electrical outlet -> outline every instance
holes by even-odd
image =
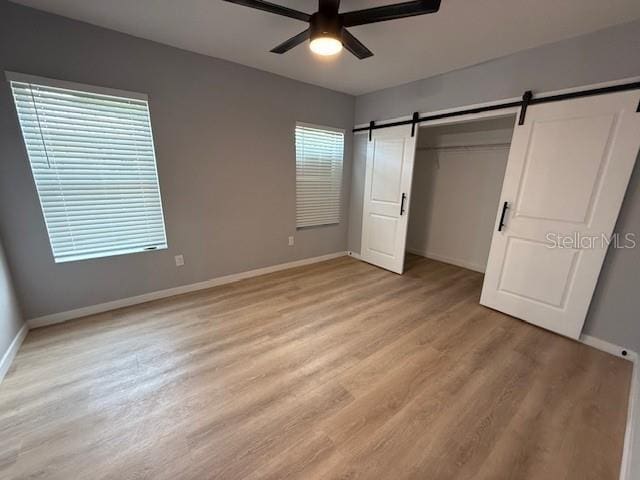
[[[178,255],[177,255],[173,258],[175,258],[175,263],[177,267],[183,266],[184,264],[184,258],[182,254]]]
[[[293,246],[294,244],[294,236],[289,236],[288,239],[288,244],[289,246]]]

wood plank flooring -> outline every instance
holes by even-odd
[[[632,364],[478,305],[482,274],[411,255],[405,276],[399,276],[346,257],[94,316],[30,332],[0,390],[0,478],[93,479],[535,479],[617,480],[622,450]]]

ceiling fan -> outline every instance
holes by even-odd
[[[303,31],[272,49],[273,53],[283,54],[306,40],[310,40],[310,49],[314,52],[321,55],[332,55],[337,53],[344,47],[359,59],[363,59],[373,56],[372,52],[345,28],[349,27],[437,12],[440,6],[441,0],[417,0],[342,13],[338,13],[340,0],[319,0],[319,7],[317,13],[309,14],[269,2],[258,0],[223,0],[228,2],[292,18],[309,23],[309,27]]]

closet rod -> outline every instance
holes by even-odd
[[[485,148],[505,148],[510,147],[510,143],[506,142],[502,143],[495,143],[473,144],[453,145],[445,146],[423,147],[417,147],[416,150],[421,151],[449,150],[455,150],[459,149],[462,150],[466,149]]]
[[[604,94],[637,89],[640,89],[640,82],[634,82],[630,83],[591,89],[555,95],[544,97],[534,98],[529,91],[525,92],[522,100],[498,104],[431,115],[404,120],[380,124],[376,124],[372,121],[367,127],[352,128],[352,132],[369,131],[369,134],[373,130],[403,125],[416,125],[422,122],[446,118],[463,115],[479,113],[514,107],[523,107],[521,113],[522,118],[524,115],[526,106],[596,95]],[[640,103],[637,109],[640,110]]]

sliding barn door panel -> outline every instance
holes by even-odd
[[[595,199],[603,172],[610,160],[611,139],[615,125],[615,118],[612,114],[594,117],[534,122],[530,127],[530,146],[526,154],[521,188],[515,204],[515,215],[535,219],[574,223],[580,225],[587,223],[590,211]]]
[[[405,144],[404,139],[383,139],[374,139],[372,147],[374,151],[372,158],[372,169],[374,173],[372,177],[371,196],[371,200],[390,206],[396,204],[402,192],[402,181],[404,150]]]
[[[635,112],[640,96],[640,92],[623,92],[529,106],[524,124],[515,128],[501,196],[499,218],[506,201],[505,226],[498,232],[499,217],[496,223],[482,295],[481,303],[542,327],[573,338],[579,337],[606,252],[628,182],[640,145],[640,113]]]
[[[362,247],[361,256],[363,260],[389,270],[399,273],[403,272],[409,201],[415,151],[416,138],[411,136],[411,126],[401,126],[372,131],[372,137],[367,146],[367,161],[364,196]]]

